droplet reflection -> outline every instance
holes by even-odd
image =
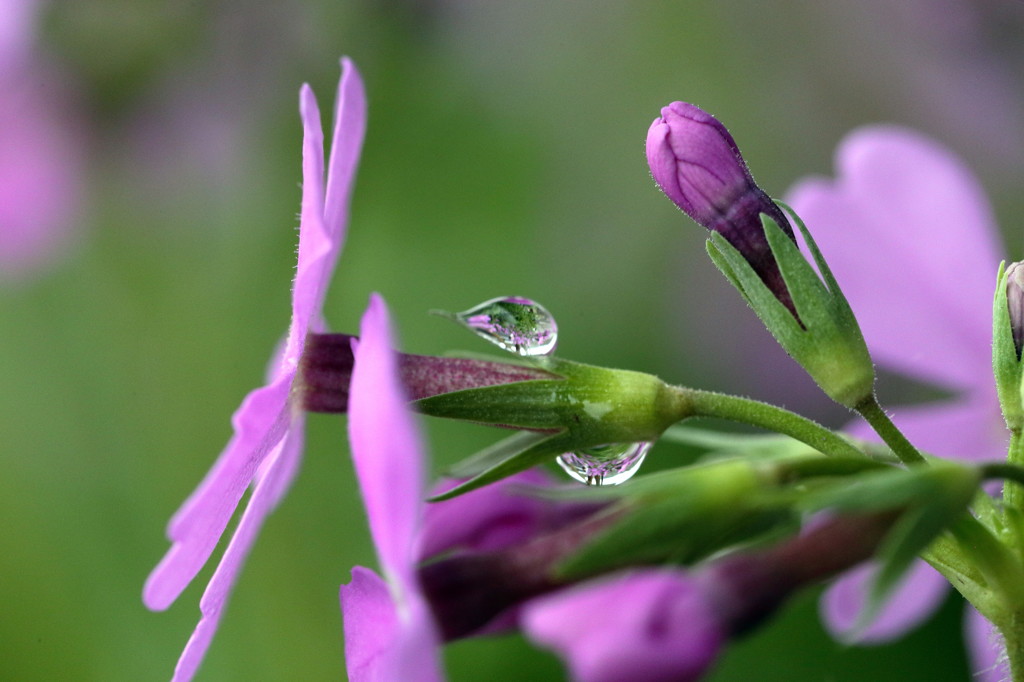
[[[463,312],[454,314],[454,319],[467,327],[479,336],[510,352],[523,356],[536,356],[549,355],[554,351],[557,341],[557,325],[552,315],[540,304],[522,297],[504,297],[490,300]]]
[[[640,442],[636,443],[622,443],[597,446],[580,451],[560,455],[557,460],[561,467],[574,479],[588,485],[618,485],[630,479],[638,470],[652,446],[652,442]]]

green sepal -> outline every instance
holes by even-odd
[[[843,481],[842,485],[818,487],[800,501],[802,506],[810,511],[827,509],[845,513],[883,513],[889,510],[899,515],[876,553],[878,565],[868,590],[866,603],[850,635],[854,640],[872,620],[913,562],[944,532],[959,524],[960,519],[968,515],[967,508],[977,493],[981,477],[976,468],[937,459],[932,466],[907,469],[888,467]]]
[[[461,484],[441,494],[428,498],[427,502],[437,502],[447,500],[469,492],[551,460],[558,455],[571,450],[572,437],[565,431],[549,435],[528,447],[495,463]]]
[[[763,501],[757,493],[771,485],[763,470],[747,461],[736,459],[652,474],[621,487],[620,502],[604,512],[619,518],[556,568],[557,578],[569,581],[631,565],[669,562],[689,564],[719,549],[739,543],[766,532],[781,523],[792,529],[795,517],[786,509]]]
[[[520,453],[550,437],[550,432],[524,431],[518,431],[497,442],[458,462],[445,472],[446,476],[452,478],[467,478],[475,476],[500,463]]]
[[[993,302],[992,361],[998,397],[1004,418],[1008,427],[1012,430],[1020,430],[1024,425],[1024,405],[1022,405],[1022,391],[1024,391],[1024,362],[1018,357],[1013,337],[1006,292],[1007,288],[1006,261],[1000,263]]]
[[[868,470],[888,466],[862,458],[826,457],[815,453],[798,457],[751,459],[747,457],[726,459],[720,458],[692,466],[637,478],[614,491],[618,502],[605,512],[619,518],[556,569],[560,578],[573,579],[635,564],[671,563],[690,564],[718,551],[795,533],[799,528],[799,509],[794,503],[808,486],[814,487],[819,480],[854,475]]]
[[[1021,562],[1021,557],[995,536],[991,530],[970,515],[964,515],[950,528],[951,532],[972,562],[978,569],[991,591],[999,595],[998,604],[1008,613],[1018,613],[1024,606],[1024,567]]]
[[[854,407],[871,394],[874,383],[874,368],[858,324],[832,273],[807,229],[797,216],[790,212],[821,274],[808,262],[795,242],[768,216],[761,215],[765,235],[797,312],[798,318],[775,296],[738,250],[719,233],[711,232],[706,246],[711,259],[741,294],[787,353],[799,363],[831,398],[848,407]]]
[[[813,512],[827,509],[852,513],[867,513],[879,511],[900,509],[936,502],[958,509],[965,509],[976,494],[981,477],[976,468],[947,460],[935,459],[931,466],[908,469],[883,465],[873,471],[866,471],[854,478],[842,480],[841,484],[815,489],[802,498],[800,504],[805,511]]]
[[[445,494],[446,499],[543,462],[560,454],[608,444],[654,441],[673,423],[690,415],[688,393],[672,388],[653,375],[633,371],[608,369],[555,358],[545,358],[535,365],[561,378],[523,381],[439,394],[412,402],[413,408],[426,415],[540,432],[541,436],[513,436],[475,455],[455,468],[458,474],[473,475],[474,479]]]

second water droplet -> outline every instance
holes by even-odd
[[[524,356],[539,356],[552,354],[557,343],[557,324],[549,311],[537,302],[521,297],[505,297],[492,299],[463,312],[455,313],[452,317],[478,335],[508,351]]]
[[[638,442],[636,443],[622,443],[603,445],[561,455],[557,459],[560,466],[574,479],[588,485],[617,485],[631,478],[638,470],[652,446],[653,442]]]

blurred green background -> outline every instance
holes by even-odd
[[[202,477],[230,435],[229,417],[243,395],[260,382],[270,353],[287,326],[300,193],[299,85],[310,82],[328,119],[343,53],[360,65],[370,97],[370,118],[347,243],[325,312],[335,331],[354,331],[371,290],[389,300],[407,350],[430,354],[453,348],[483,349],[471,336],[424,311],[463,309],[492,296],[521,294],[541,301],[557,316],[565,358],[654,372],[672,381],[770,399],[838,426],[844,420],[790,364],[707,261],[703,233],[655,190],[642,153],[646,129],[662,105],[678,98],[696,102],[729,124],[761,186],[776,196],[805,173],[831,173],[831,150],[847,130],[865,123],[894,120],[931,133],[965,156],[987,186],[1003,225],[1015,228],[1024,209],[1024,102],[1018,76],[1024,63],[1024,15],[1018,2],[947,0],[636,2],[605,0],[572,3],[423,0],[249,3],[96,0],[40,6],[36,49],[57,79],[82,154],[82,201],[60,257],[29,274],[0,282],[0,679],[166,680],[195,623],[209,566],[167,613],[149,613],[139,601],[143,580],[166,550],[165,522]],[[344,418],[313,415],[301,477],[258,539],[198,680],[343,679],[342,628],[336,592],[353,564],[376,565],[348,459]],[[960,638],[962,607],[952,596],[936,619],[897,644],[854,649],[832,642],[818,624],[815,591],[794,600],[777,620],[727,651],[711,680],[850,680],[969,679]],[[445,650],[453,680],[564,679],[558,660],[513,637],[462,642]],[[495,438],[484,428],[430,423],[428,427],[436,469]],[[648,459],[651,467],[671,465],[686,453],[659,446]],[[1020,228],[1005,231],[1011,257],[1023,256]]]

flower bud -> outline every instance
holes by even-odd
[[[767,241],[761,219],[762,213],[774,221],[791,239],[795,239],[793,230],[783,212],[755,183],[731,135],[719,121],[694,105],[682,102],[675,102],[662,109],[661,116],[651,124],[646,143],[646,154],[653,177],[664,193],[689,216],[708,229],[722,234],[745,258],[777,298],[796,314],[791,298]]]
[[[1024,261],[1008,265],[1000,264],[993,304],[993,334],[992,338],[993,370],[1000,405],[1007,427],[1013,431],[1024,430],[1024,363],[1022,359],[1022,344],[1024,340]]]
[[[1013,340],[1018,360],[1022,355],[1022,344],[1024,344],[1024,262],[1014,262],[1007,267],[1006,274],[1006,298]]]

